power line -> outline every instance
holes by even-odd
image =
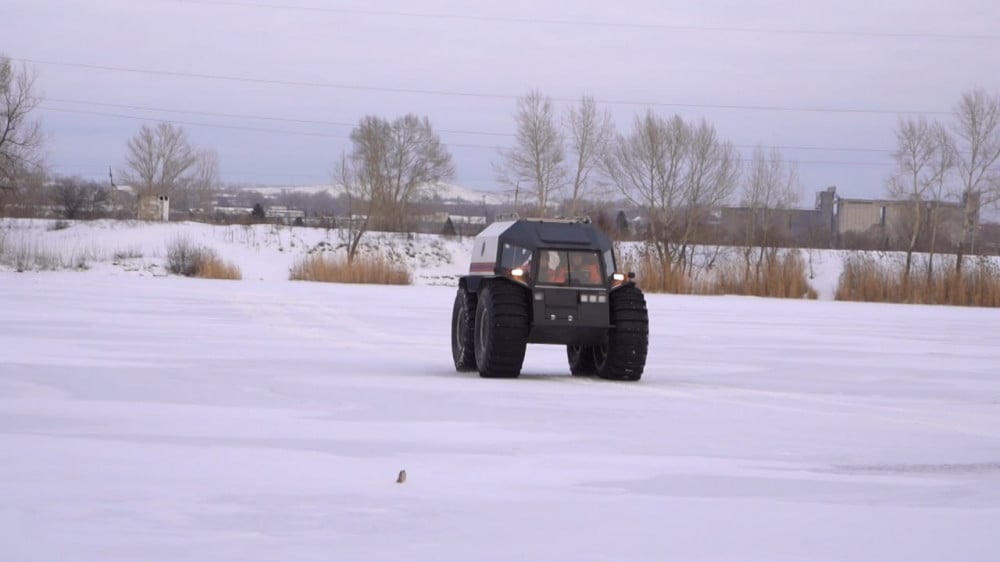
[[[326,133],[272,129],[266,128],[196,122],[171,119],[167,120],[150,117],[103,112],[52,107],[45,102],[39,106],[48,111],[119,118],[150,122],[168,122],[173,124],[204,127],[237,130],[253,132],[282,134],[343,139],[350,139],[344,135],[334,135]]]
[[[71,175],[102,177],[107,177],[107,166],[103,164],[90,164],[68,163],[66,164],[54,163],[46,166],[60,170],[60,175]],[[307,173],[291,172],[287,173],[269,172],[227,171],[226,173],[227,177],[254,177],[287,178],[293,177],[297,178],[314,179],[320,178],[324,174],[318,173]],[[305,187],[315,185],[315,183],[302,183],[294,185]],[[291,186],[281,186],[284,187],[293,187]]]
[[[627,22],[498,16],[381,10],[279,5],[257,2],[218,0],[169,0],[175,3],[240,8],[246,8],[369,16],[386,16],[410,18],[486,22],[510,24],[530,24],[534,25],[638,29],[692,32],[789,35],[807,35],[841,37],[858,37],[904,39],[971,40],[999,40],[1000,35],[990,34],[929,32],[909,32],[792,28],[764,28]]]
[[[196,111],[141,105],[121,104],[59,98],[46,98],[44,101],[98,107],[108,107],[177,114],[271,121],[317,125],[331,125],[352,127],[357,124],[338,121],[329,121],[317,119],[305,119],[286,117],[277,117],[253,114],[225,113],[209,111]],[[736,148],[752,149],[761,146],[765,148],[775,148],[781,150],[801,150],[827,152],[864,152],[878,154],[889,154],[892,150],[883,148],[861,148],[826,146],[781,145],[759,145],[737,144]],[[514,133],[500,133],[489,131],[484,131],[449,129],[436,129],[443,133],[456,133],[470,135],[484,135],[515,138]],[[299,132],[285,130],[261,129],[261,132],[276,132],[294,134]],[[102,115],[127,117],[121,114],[96,113]],[[477,147],[488,148],[484,145],[458,145]],[[50,109],[58,111],[61,109],[45,105]],[[334,138],[350,138],[334,135],[330,135]],[[211,124],[200,123],[204,126],[212,126]]]
[[[335,121],[243,114],[171,109],[167,108],[125,104],[119,104],[58,98],[46,98],[46,101],[80,105],[161,112],[165,113],[184,114],[226,118],[243,119],[332,126],[355,127],[357,123]],[[504,133],[454,129],[436,129],[440,132],[455,134],[498,136],[513,137],[512,133]]]
[[[254,114],[240,114],[217,112],[184,110],[151,106],[126,104],[120,104],[60,98],[46,98],[45,101],[78,105],[170,113],[229,118],[284,122],[293,123],[355,127],[356,123],[310,119],[269,116]],[[847,147],[835,147],[792,145],[768,145],[764,148],[773,148],[787,150],[846,152],[879,153],[890,153],[891,149]],[[435,129],[443,133],[496,136],[514,138],[516,134],[475,130]],[[734,145],[738,148],[756,148],[758,145]]]
[[[106,71],[237,82],[302,87],[367,91],[490,99],[517,100],[522,96],[496,93],[390,87],[322,82],[296,81],[202,73],[183,72],[56,61],[10,57],[15,60],[26,63]],[[873,114],[896,115],[916,114],[933,115],[950,115],[945,111],[924,111],[907,109],[855,108],[833,108],[798,106],[779,106],[736,104],[700,104],[672,102],[606,99],[595,99],[595,102],[610,105],[734,110],[747,111],[796,112],[846,114]],[[580,101],[576,98],[551,97],[553,101],[574,103]]]
[[[227,129],[270,134],[282,134],[328,138],[347,140],[349,136],[315,132],[310,132],[231,125],[209,123],[170,119],[166,120],[147,117],[114,113],[60,108],[52,107],[44,103],[40,105],[44,110],[69,113],[109,117],[151,122],[166,122],[178,125],[183,125],[212,128]],[[813,165],[885,166],[891,163],[877,162],[809,160],[787,160],[788,163]],[[461,143],[444,143],[449,147],[455,147],[498,150],[503,147],[492,145],[481,145]],[[750,162],[750,159],[740,158],[741,162]]]
[[[349,140],[349,136],[318,132],[298,131],[279,129],[210,123],[171,119],[167,120],[151,117],[94,111],[70,109],[54,107],[42,102],[39,106],[48,111],[119,118],[148,122],[166,122],[179,125],[236,130],[273,134],[281,134]],[[497,146],[460,143],[447,143],[449,147],[459,147],[497,150],[502,147]]]

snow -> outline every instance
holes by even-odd
[[[99,223],[35,232],[36,250],[94,255],[86,271],[0,272],[0,550],[5,561],[515,560],[862,561],[994,560],[1000,508],[1000,390],[995,310],[729,297],[650,295],[651,341],[646,373],[638,384],[570,377],[562,348],[529,345],[522,378],[493,381],[453,370],[448,339],[454,287],[448,281],[468,257],[462,241],[415,240],[409,256],[405,240],[386,240],[418,269],[417,284],[405,288],[288,282],[286,265],[327,237],[327,232],[291,229]],[[163,242],[180,233],[212,245],[244,270],[243,281],[192,280],[162,274]],[[118,248],[143,257],[107,258]],[[8,228],[7,244],[25,234]],[[409,475],[404,485],[395,482],[401,468]]]

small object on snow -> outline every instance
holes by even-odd
[[[396,481],[398,483],[404,483],[406,480],[406,471],[404,470],[400,470],[399,474]]]

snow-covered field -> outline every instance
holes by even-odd
[[[71,249],[90,256],[87,271],[0,272],[0,561],[299,561],[580,560],[995,561],[1000,520],[1000,321],[995,310],[744,298],[650,295],[651,347],[643,381],[631,384],[570,377],[561,348],[530,345],[521,379],[487,380],[452,369],[448,336],[453,289],[445,280],[463,266],[462,242],[396,241],[393,247],[416,267],[418,284],[404,288],[287,282],[292,255],[323,240],[324,232],[259,231],[188,225],[73,227],[33,237],[8,229],[7,244],[17,237],[53,254]],[[163,239],[179,232],[214,244],[244,271],[243,281],[197,280],[162,275]]]

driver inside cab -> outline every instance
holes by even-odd
[[[568,274],[566,264],[562,262],[559,252],[550,250],[545,252],[542,261],[545,267],[543,268],[541,273],[540,282],[556,284],[565,284],[567,280]]]
[[[589,253],[577,252],[570,253],[570,263],[571,261],[570,273],[575,281],[583,284],[594,285],[602,283],[600,269],[595,255]]]

